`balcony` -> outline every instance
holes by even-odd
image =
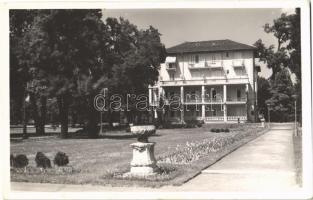
[[[207,116],[206,118],[205,116],[205,121],[223,121],[224,119],[224,117],[222,116]]]
[[[234,68],[235,66],[235,68],[238,67],[239,68],[244,67],[244,60],[240,59],[236,59],[235,61],[234,59],[232,64]]]
[[[222,68],[223,67],[222,62],[223,61],[216,60],[214,61],[208,61],[207,64],[209,68]]]
[[[189,69],[192,70],[206,69],[215,68],[222,68],[223,64],[222,66],[222,61],[207,61],[205,62],[193,63],[189,63]]]
[[[198,103],[202,103],[202,99],[200,98],[187,98],[189,97],[185,98],[184,104],[185,103],[193,103],[191,104]]]
[[[220,104],[224,103],[223,102],[223,98],[204,98],[204,103]]]
[[[239,121],[246,121],[247,120],[247,116],[227,116],[227,121],[238,121],[239,118]]]
[[[177,66],[176,63],[166,63],[166,69],[169,71],[176,71]]]
[[[216,77],[212,78],[200,79],[182,80],[184,79],[176,80],[162,80],[159,82],[161,86],[177,86],[192,85],[196,86],[197,85],[214,85],[233,84],[246,84],[250,82],[248,82],[248,78],[247,76],[245,77],[227,78],[227,79],[224,77]]]
[[[238,98],[236,97],[228,97],[227,99],[227,103],[234,103],[235,104],[240,103],[238,104],[242,103],[246,103],[247,102],[247,98],[245,97]]]

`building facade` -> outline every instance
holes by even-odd
[[[165,120],[169,122],[183,122],[189,120],[204,120],[204,122],[244,122],[249,121],[253,122],[256,120],[257,78],[257,74],[260,70],[260,67],[255,65],[254,52],[255,48],[251,46],[229,40],[217,40],[213,41],[187,42],[167,49],[167,56],[165,62],[160,66],[158,82],[153,86],[149,86],[149,101],[150,105],[163,110]]]

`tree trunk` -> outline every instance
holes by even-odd
[[[45,96],[41,96],[40,99],[40,117],[38,119],[38,130],[35,131],[39,133],[37,134],[45,134],[45,128],[46,118],[46,114],[47,108],[46,110],[47,98]]]
[[[26,95],[24,95],[23,102],[23,139],[27,139],[28,138],[27,129],[27,123],[28,121],[26,109],[26,100],[25,102]],[[26,90],[25,89],[24,94],[26,94]]]
[[[30,93],[30,101],[32,108],[32,114],[33,118],[36,131],[36,135],[40,135],[39,120],[38,110],[37,103],[36,95],[34,93]]]
[[[87,122],[86,129],[89,137],[92,138],[96,138],[99,136],[99,132],[98,123],[100,115],[100,112],[96,112],[98,111],[94,108],[94,97],[95,96],[91,95],[88,98],[88,111]]]
[[[62,95],[58,97],[57,98],[59,110],[59,118],[61,126],[61,132],[60,137],[63,138],[67,138],[68,136],[68,118],[69,100],[69,96],[67,95]]]

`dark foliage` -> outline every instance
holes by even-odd
[[[67,155],[63,152],[58,152],[55,156],[54,160],[54,164],[58,166],[64,166],[68,164],[69,163],[69,159]]]
[[[37,152],[35,159],[35,161],[37,165],[37,167],[40,167],[45,169],[46,168],[51,168],[51,162],[49,158],[45,156],[45,154],[41,152]]]
[[[14,164],[14,167],[19,168],[23,168],[27,166],[28,164],[28,160],[27,156],[23,154],[21,154],[17,155],[14,159],[14,163],[13,161]]]

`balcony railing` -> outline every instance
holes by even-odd
[[[220,68],[224,65],[222,65],[222,61],[217,60],[215,61],[208,61],[207,64],[210,68]]]
[[[204,98],[204,103],[223,103],[223,98]]]
[[[222,116],[207,116],[206,118],[205,116],[205,121],[223,121],[224,119],[224,117]]]
[[[247,100],[247,98],[245,97],[238,98],[236,97],[228,97],[227,100],[229,102],[246,102]]]
[[[247,116],[227,116],[227,120],[230,121],[237,121],[239,118],[240,121],[244,121],[247,120]]]
[[[202,103],[202,99],[200,98],[185,98],[185,103]]]
[[[236,60],[233,60],[233,67],[244,67],[244,60],[240,59]]]
[[[217,68],[222,68],[223,64],[222,65],[222,61],[216,60],[218,61],[210,61],[195,63],[189,63],[189,69],[193,70],[194,69],[202,69]]]
[[[177,66],[176,63],[167,63],[166,65],[166,69],[170,71],[176,71]]]
[[[211,85],[218,84],[232,83],[237,84],[245,84],[250,82],[248,82],[248,78],[246,75],[245,77],[227,78],[227,79],[224,77],[218,77],[202,79],[197,79],[185,80],[179,79],[181,80],[164,80],[160,81],[160,84],[163,85],[169,85],[173,86],[180,85],[201,85],[211,83],[213,84]]]

